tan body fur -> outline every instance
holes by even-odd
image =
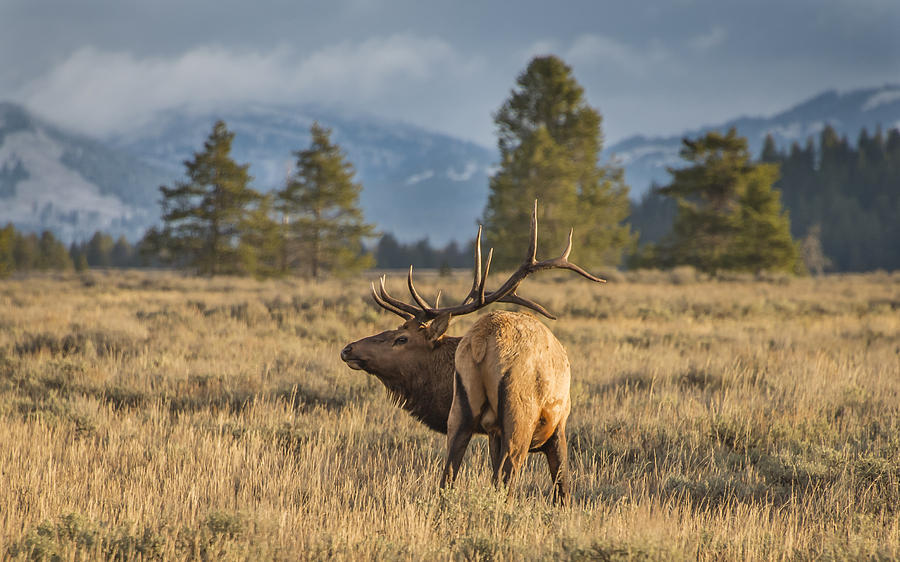
[[[511,312],[491,312],[478,320],[461,340],[455,354],[456,382],[448,423],[448,457],[443,479],[444,484],[448,483],[458,470],[471,434],[484,432],[489,435],[494,478],[510,483],[522,465],[529,451],[546,453],[559,496],[567,493],[567,476],[565,468],[565,425],[570,409],[570,367],[565,350],[547,327],[531,315]]]

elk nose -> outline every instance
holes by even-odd
[[[349,344],[343,348],[340,353],[340,356],[342,360],[346,361],[350,358],[352,351],[352,344]]]

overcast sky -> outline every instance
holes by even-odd
[[[571,65],[590,102],[602,112],[607,143],[635,134],[667,134],[743,115],[769,115],[826,89],[846,90],[900,82],[900,0],[796,0],[556,1],[406,1],[334,0],[314,3],[291,0],[0,0],[0,99],[19,101],[46,116],[85,133],[102,136],[145,124],[157,110],[179,105],[242,104],[250,102],[315,103],[401,120],[491,146],[496,143],[491,115],[507,96],[516,76],[535,54],[556,53]]]

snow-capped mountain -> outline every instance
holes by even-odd
[[[13,223],[20,229],[27,231],[52,230],[64,240],[85,239],[98,229],[134,238],[141,236],[148,225],[157,218],[158,185],[168,179],[165,173],[126,153],[112,149],[94,140],[66,132],[32,115],[19,105],[0,102],[0,224]]]
[[[804,144],[809,136],[817,136],[827,124],[835,128],[837,132],[855,142],[862,128],[866,127],[871,134],[879,127],[884,130],[900,127],[900,85],[887,85],[879,88],[861,89],[841,93],[834,91],[824,92],[788,110],[769,117],[743,117],[718,125],[706,126],[674,136],[649,138],[642,136],[629,137],[607,148],[606,153],[625,168],[626,180],[631,188],[631,196],[636,199],[646,192],[653,181],[662,186],[671,180],[665,168],[682,166],[686,163],[679,157],[682,137],[699,137],[711,130],[727,131],[731,127],[735,127],[740,135],[747,137],[750,149],[756,156],[760,152],[766,135],[771,134],[780,149],[785,149],[795,142]]]
[[[249,163],[254,187],[264,191],[281,188],[296,159],[293,153],[307,148],[310,141],[309,129],[314,120],[332,129],[332,140],[342,148],[357,172],[357,180],[362,183],[361,205],[367,221],[374,222],[380,230],[393,233],[399,240],[410,241],[427,236],[432,243],[441,245],[453,240],[466,240],[474,235],[476,218],[481,215],[486,200],[488,172],[497,159],[492,151],[478,145],[402,123],[382,121],[370,116],[348,116],[316,108],[257,106],[228,111],[206,112],[172,111],[159,117],[154,126],[109,140],[112,145],[169,171],[172,177],[182,177],[184,170],[183,161],[201,148],[216,119],[223,119],[235,136],[231,154],[238,163]]]

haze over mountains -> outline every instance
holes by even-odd
[[[135,239],[141,236],[148,226],[158,220],[157,185],[170,179],[165,171],[138,158],[90,138],[64,131],[30,113],[16,104],[0,103],[0,224],[11,222],[20,230],[31,231],[51,230],[60,238],[67,241],[88,237],[98,229]]]
[[[308,106],[289,107],[264,105],[212,112],[172,110],[158,116],[153,125],[131,133],[98,140],[64,131],[15,104],[0,103],[0,224],[11,221],[22,230],[51,229],[64,240],[84,239],[98,229],[135,239],[159,219],[158,186],[182,179],[184,168],[182,162],[200,148],[216,119],[224,119],[236,136],[232,154],[239,163],[250,163],[255,187],[264,191],[281,186],[294,161],[293,152],[307,147],[313,118],[333,129],[333,140],[342,146],[356,169],[363,188],[361,203],[367,219],[404,242],[427,237],[435,245],[470,239],[487,198],[489,174],[498,160],[496,150],[416,127],[363,115],[347,115]],[[734,127],[749,140],[752,151],[759,152],[766,134],[772,134],[780,147],[805,140],[830,124],[853,141],[864,126],[870,130],[900,127],[900,85],[843,92],[825,92],[772,117],[744,117],[717,125],[699,127],[681,135],[659,138],[631,137],[607,147],[605,155],[624,166],[633,199],[646,192],[652,182],[667,183],[666,166],[680,166],[678,152],[682,136],[697,136],[709,130]]]

